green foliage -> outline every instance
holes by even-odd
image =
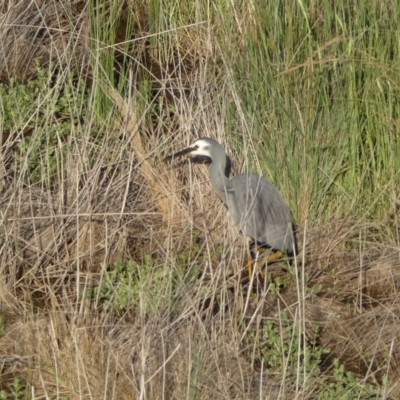
[[[284,373],[287,377],[295,379],[298,370],[304,371],[304,377],[317,376],[320,372],[320,365],[324,355],[329,354],[330,350],[317,345],[318,336],[320,332],[320,328],[314,325],[313,337],[309,340],[305,340],[303,336],[300,332],[299,325],[289,321],[287,315],[283,315],[284,323],[286,327],[282,333],[279,330],[271,320],[267,321],[263,329],[263,344],[260,349],[262,359],[267,367],[275,372]]]
[[[42,69],[37,61],[36,68],[38,77],[25,83],[19,83],[13,77],[8,84],[0,84],[0,118],[3,122],[3,130],[9,132],[11,136],[18,136],[18,146],[13,150],[14,159],[13,170],[23,176],[26,182],[42,182],[51,183],[53,177],[59,169],[69,148],[69,137],[72,129],[80,124],[85,118],[87,111],[87,98],[88,94],[85,88],[85,83],[82,79],[74,83],[71,75],[64,81],[59,80],[53,81],[54,68],[50,66],[49,70]]]
[[[269,319],[263,327],[263,340],[260,350],[262,359],[267,369],[272,372],[280,375],[284,375],[287,381],[293,383],[300,383],[306,390],[309,384],[318,383],[317,398],[322,400],[337,399],[355,400],[362,398],[375,398],[380,395],[378,388],[357,378],[353,373],[346,371],[336,358],[332,363],[332,377],[320,370],[325,357],[330,354],[330,349],[318,345],[321,330],[318,325],[314,325],[311,337],[306,339],[300,330],[299,324],[290,321],[284,312],[282,320],[283,329],[281,330]]]
[[[269,285],[269,290],[271,294],[277,294],[284,290],[287,285],[286,281],[279,276],[274,277],[271,273],[267,274]]]
[[[15,378],[12,382],[8,387],[7,390],[0,390],[0,400],[21,400],[30,399],[30,395],[29,390],[25,385],[21,384],[21,382],[19,378]]]
[[[318,399],[323,400],[332,400],[341,399],[346,400],[369,399],[381,398],[378,388],[370,384],[360,381],[353,373],[345,371],[345,367],[339,363],[339,359],[334,359],[333,364],[333,375],[332,379],[326,376],[322,377],[319,382],[320,388],[318,395]]]
[[[188,285],[192,284],[196,281],[197,273],[196,265],[186,274],[186,259],[178,258],[175,268],[169,268],[163,265],[155,266],[150,255],[145,255],[141,266],[132,261],[116,261],[111,269],[103,265],[103,270],[102,281],[99,288],[95,290],[95,296],[102,305],[103,309],[107,310],[114,309],[122,313],[132,309],[138,311],[145,313],[149,313],[153,311],[164,311],[173,306],[179,295],[179,288],[183,285]]]
[[[22,384],[20,378],[14,378],[11,384],[8,385],[7,389],[0,390],[0,400],[28,400],[32,398],[31,393],[28,386]],[[63,396],[58,399],[63,400],[69,400],[68,396]],[[51,397],[48,398],[51,399]]]

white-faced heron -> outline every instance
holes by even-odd
[[[212,187],[228,209],[231,216],[241,232],[258,244],[267,246],[277,252],[269,256],[268,261],[281,257],[283,252],[287,253],[290,258],[297,254],[297,246],[293,228],[294,226],[290,211],[279,191],[268,181],[258,174],[239,174],[230,179],[226,175],[228,157],[224,149],[216,140],[209,138],[199,138],[190,147],[166,158],[167,160],[187,154],[192,157],[199,156],[205,156],[211,159],[212,163],[209,169],[209,176]],[[251,268],[249,263],[249,274],[251,274]]]

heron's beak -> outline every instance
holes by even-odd
[[[197,147],[189,147],[172,155],[168,156],[163,159],[164,162],[170,161],[172,159],[176,158],[181,157],[194,151],[197,150]]]

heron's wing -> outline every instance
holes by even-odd
[[[259,242],[267,245],[278,250],[291,250],[294,245],[294,239],[290,211],[278,190],[269,182],[260,176],[252,174],[235,176],[230,182],[230,186],[227,191],[228,206],[232,217],[239,228],[244,234]]]

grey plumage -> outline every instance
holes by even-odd
[[[226,170],[228,159],[224,148],[215,140],[208,138],[199,138],[190,147],[168,158],[176,157],[185,154],[192,156],[208,156],[212,161],[209,171],[210,182],[217,194],[227,207],[231,216],[241,232],[258,243],[286,253],[291,256],[298,251],[293,230],[293,222],[290,211],[278,190],[269,182],[261,176],[254,174],[241,174],[229,179],[226,175]]]

